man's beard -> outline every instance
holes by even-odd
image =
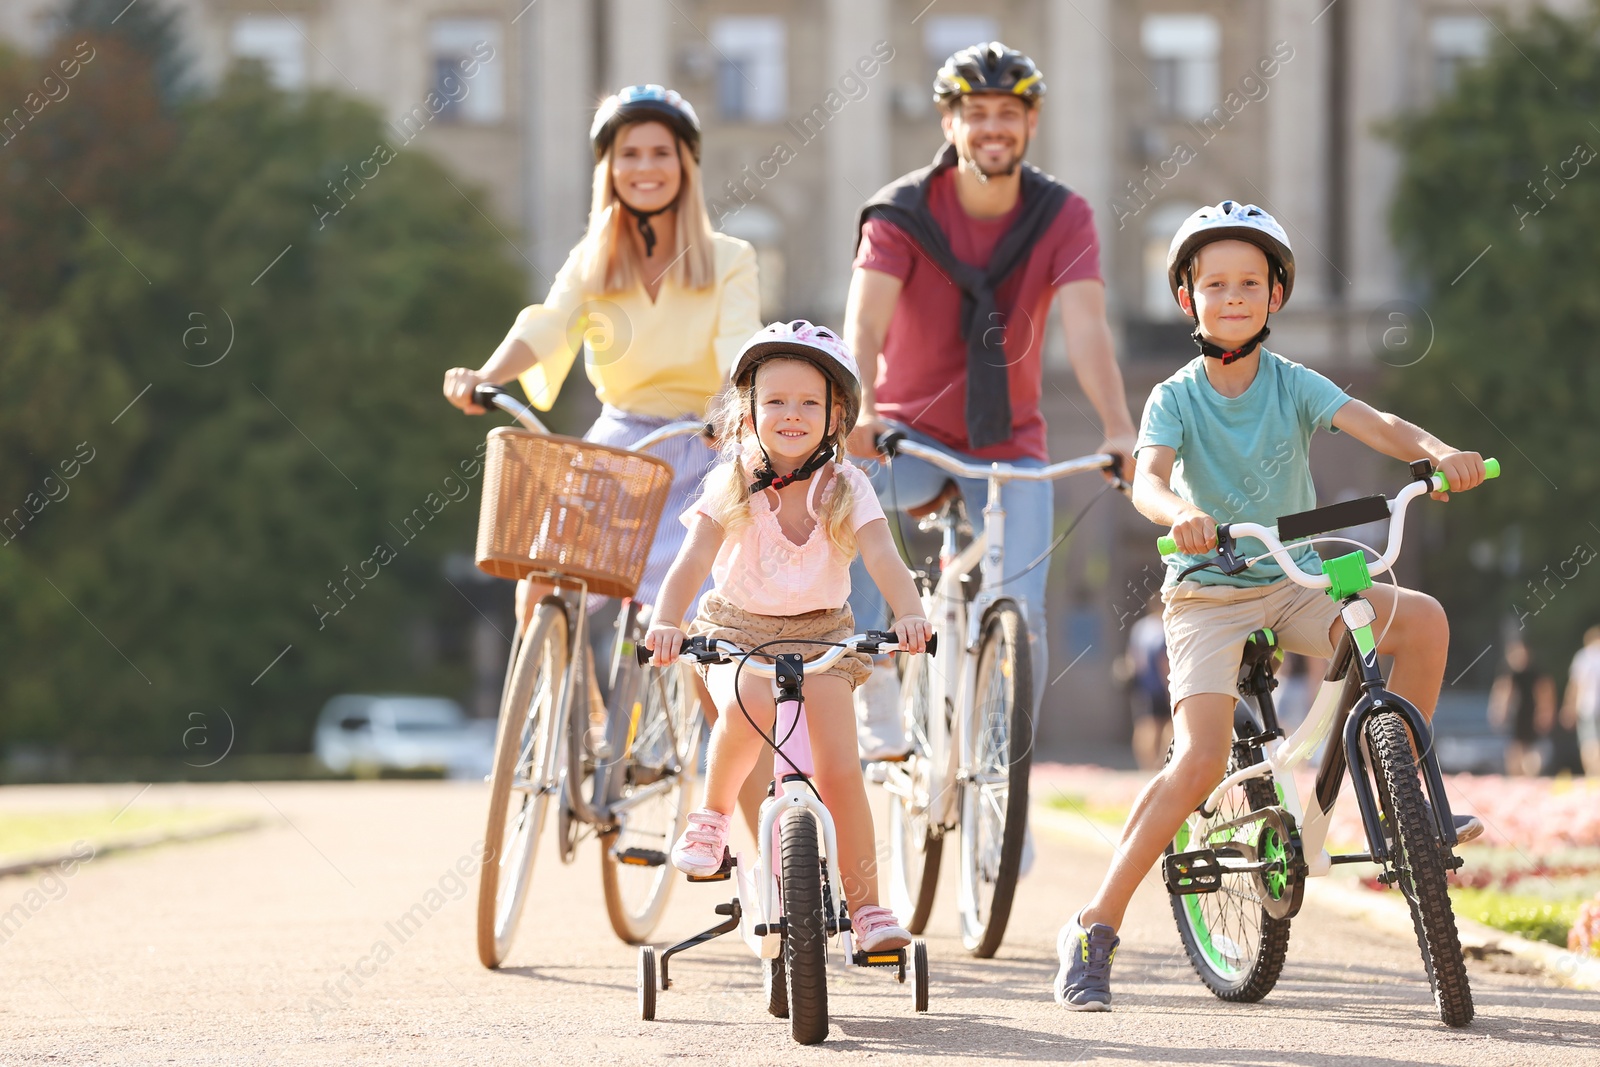
[[[979,164],[976,157],[958,149],[958,158],[963,168],[968,170],[980,183],[986,183],[994,177],[1009,177],[1015,174],[1025,157],[1029,142],[1024,138],[1021,149],[1013,156],[1008,164],[998,169],[986,169]]]

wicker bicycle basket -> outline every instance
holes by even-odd
[[[536,572],[584,580],[590,593],[616,597],[631,597],[637,589],[674,474],[670,465],[656,457],[560,436],[548,436],[513,427],[499,427],[489,432],[475,559],[479,568],[496,577],[518,580]]]

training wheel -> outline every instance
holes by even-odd
[[[929,1008],[929,969],[926,943],[921,939],[914,939],[911,948],[911,959],[912,981],[915,1011],[924,1014]]]
[[[654,1020],[656,1013],[657,970],[655,947],[648,945],[640,947],[638,959],[637,976],[637,985],[641,1020],[649,1021]]]

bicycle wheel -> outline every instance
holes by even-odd
[[[557,790],[557,739],[561,728],[560,711],[568,658],[568,622],[560,601],[548,600],[538,604],[523,640],[501,710],[490,789],[490,803],[481,864],[477,920],[477,950],[483,966],[498,968],[508,954],[523,907],[549,799]]]
[[[681,665],[657,669],[628,667],[639,672],[642,692],[633,704],[626,727],[616,747],[621,761],[614,768],[617,798],[612,805],[617,827],[601,839],[602,879],[607,910],[615,934],[629,944],[645,942],[659,922],[675,880],[666,855],[686,824],[696,772],[702,716],[695,688],[685,679]]]
[[[923,656],[908,657],[901,685],[903,715],[913,752],[890,772],[899,784],[889,792],[888,835],[891,849],[890,884],[891,906],[897,915],[905,917],[905,928],[914,935],[922,933],[932,912],[942,853],[943,837],[930,822],[929,807],[936,772],[929,737],[930,674]]]
[[[974,701],[970,707],[963,764],[968,772],[962,787],[960,819],[962,849],[958,906],[963,944],[977,958],[991,958],[1001,943],[1012,905],[1026,831],[1029,775],[1032,751],[1032,672],[1026,624],[1014,603],[1002,600],[986,617],[979,643]]]
[[[1273,989],[1285,961],[1291,920],[1273,918],[1262,903],[1255,874],[1223,872],[1221,888],[1209,894],[1170,895],[1170,902],[1185,951],[1200,980],[1220,999],[1236,1002],[1257,1002]],[[1166,854],[1209,848],[1252,863],[1270,853],[1281,855],[1284,845],[1265,819],[1249,821],[1248,813],[1279,804],[1271,778],[1253,778],[1226,791],[1213,816],[1198,823],[1184,822]],[[1259,752],[1236,747],[1227,772],[1257,763]]]
[[[1449,896],[1444,847],[1437,836],[1423,794],[1409,732],[1400,714],[1382,709],[1371,716],[1366,725],[1366,734],[1373,761],[1381,807],[1395,838],[1391,862],[1410,909],[1418,945],[1441,1018],[1448,1026],[1459,1027],[1469,1024],[1475,1014],[1468,978]]]
[[[774,958],[762,960],[764,975],[764,988],[767,998],[767,1010],[773,1017],[785,1019],[789,1018],[788,996],[785,967],[785,962],[782,955]]]
[[[791,1035],[798,1044],[816,1044],[826,1039],[829,1023],[825,967],[827,930],[817,821],[805,810],[793,810],[785,816],[781,832],[782,869],[781,894],[786,923],[784,949]]]

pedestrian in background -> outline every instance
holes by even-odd
[[[1539,742],[1549,733],[1554,722],[1555,690],[1552,680],[1535,665],[1530,651],[1522,641],[1514,639],[1506,646],[1504,666],[1492,687],[1489,700],[1489,716],[1491,724],[1507,732],[1506,773],[1513,776],[1538,776],[1543,762]]]
[[[1586,630],[1583,644],[1571,661],[1561,718],[1564,726],[1577,732],[1583,769],[1586,776],[1600,776],[1600,624]]]
[[[1132,747],[1136,762],[1141,769],[1154,770],[1161,767],[1172,738],[1171,706],[1167,688],[1168,672],[1167,651],[1162,621],[1162,604],[1159,596],[1152,596],[1147,612],[1131,626],[1123,671],[1129,683],[1133,709],[1133,728]]]

